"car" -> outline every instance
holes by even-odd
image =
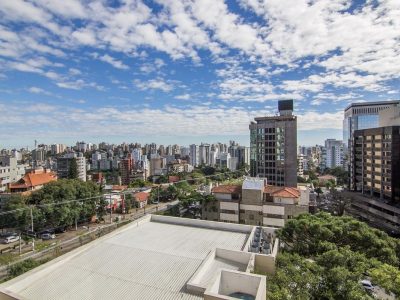
[[[68,230],[67,229],[66,227],[57,227],[56,229],[55,227],[54,233],[64,233]]]
[[[373,291],[374,290],[374,286],[372,284],[370,280],[362,280],[361,283],[365,290]]]
[[[9,236],[4,238],[3,241],[4,244],[7,244],[19,241],[20,237],[16,235],[12,235],[14,236]]]
[[[57,238],[55,237],[57,236],[53,233],[42,233],[41,235],[41,239],[44,240],[48,240]]]

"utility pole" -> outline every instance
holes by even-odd
[[[21,231],[19,234],[19,255],[21,255]]]
[[[109,197],[110,211],[110,224],[112,224],[112,207],[111,202],[112,198],[110,193]]]
[[[32,251],[35,251],[35,243],[34,228],[33,215],[33,211],[32,206],[30,206],[30,210],[31,224],[31,229],[33,237],[31,238],[33,238],[32,243]]]

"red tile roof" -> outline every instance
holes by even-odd
[[[241,185],[221,185],[216,187],[215,186],[212,190],[212,193],[222,193],[226,194],[241,193],[242,189]]]
[[[139,192],[134,195],[136,201],[142,202],[147,201],[149,197],[149,193],[145,192]]]
[[[16,183],[10,185],[10,189],[21,189],[34,187],[48,183],[52,181],[56,181],[57,180],[57,176],[55,173],[51,172],[46,172],[42,173],[28,173]]]
[[[297,198],[300,197],[300,192],[297,188],[289,187],[268,186],[267,186],[264,189],[264,193],[269,194],[274,197],[289,198],[293,198],[293,197]]]

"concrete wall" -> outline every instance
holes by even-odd
[[[161,222],[165,223],[181,225],[186,226],[191,226],[205,228],[215,229],[220,230],[224,230],[236,232],[249,233],[252,231],[253,227],[248,225],[228,223],[208,221],[195,219],[191,219],[175,217],[166,216],[158,215],[151,215],[151,222]]]
[[[277,253],[278,255],[279,243],[279,239],[275,239],[271,254],[269,255],[259,254],[255,254],[255,271],[257,272],[270,274],[274,274],[276,269],[276,264],[275,266],[276,259]]]
[[[263,208],[263,213],[266,214],[284,215],[285,215],[285,206],[271,205],[264,205]]]
[[[207,289],[204,295],[204,299],[208,300],[223,299],[234,299],[228,295],[236,292],[240,292],[252,295],[254,296],[256,300],[266,300],[266,277],[264,276],[258,275],[235,271],[227,270],[222,269],[220,273],[212,286]]]
[[[263,192],[262,190],[258,190],[242,189],[242,198],[241,203],[245,204],[256,205],[262,205],[263,199]]]
[[[267,226],[284,227],[285,223],[285,219],[273,218],[264,217],[263,220],[263,225]]]

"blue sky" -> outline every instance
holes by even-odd
[[[234,1],[210,0],[108,1],[0,0],[0,147],[13,147],[32,146],[35,138],[42,143],[73,143],[78,140],[90,142],[152,142],[168,144],[183,144],[235,140],[248,145],[248,124],[254,117],[275,114],[278,99],[295,99],[295,113],[298,117],[298,143],[305,145],[320,143],[327,138],[342,138],[343,109],[351,102],[400,99],[400,0],[372,1],[318,0],[242,0]]]

